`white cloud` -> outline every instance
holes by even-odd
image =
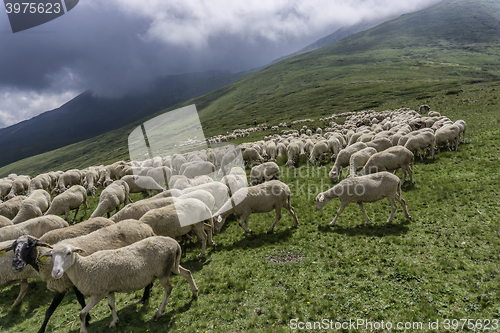
[[[314,0],[248,0],[244,1],[224,0],[153,0],[147,1],[125,0],[113,0],[106,2],[108,6],[118,8],[128,16],[145,18],[150,22],[146,32],[140,36],[146,39],[156,40],[169,44],[191,48],[203,48],[209,45],[211,39],[226,35],[235,36],[249,42],[260,39],[264,39],[279,43],[291,38],[301,37],[317,33],[334,26],[353,24],[366,19],[371,19],[411,12],[437,2],[438,0]]]
[[[7,127],[23,120],[31,118],[43,112],[51,110],[59,107],[70,100],[75,97],[78,93],[74,91],[67,91],[59,93],[47,93],[32,91],[24,91],[18,90],[4,89],[0,91],[0,128]]]

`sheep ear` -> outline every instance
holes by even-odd
[[[86,251],[80,248],[74,248],[70,251],[76,253],[82,253]]]
[[[39,257],[39,260],[43,261],[47,260],[49,256],[52,256],[52,251],[49,251],[45,253]]]
[[[41,241],[37,241],[36,244],[37,246],[44,247],[52,249],[53,247],[49,244]]]
[[[12,243],[12,244],[4,248],[0,249],[0,255],[5,255],[6,253],[7,252],[11,250],[13,250],[14,243]]]

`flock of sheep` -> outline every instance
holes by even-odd
[[[288,209],[297,227],[299,223],[295,210],[291,204],[292,193],[289,187],[279,180],[280,170],[276,160],[283,156],[287,166],[297,168],[301,155],[307,155],[309,163],[314,164],[324,159],[336,159],[328,177],[336,185],[316,197],[316,210],[322,209],[331,199],[338,198],[341,206],[330,225],[333,226],[344,208],[351,202],[357,202],[369,223],[363,204],[387,198],[391,205],[391,213],[387,222],[392,222],[396,209],[396,200],[402,205],[406,218],[410,218],[405,201],[401,196],[401,188],[407,173],[412,184],[414,153],[423,159],[429,150],[432,159],[436,148],[458,149],[461,134],[465,143],[466,123],[462,120],[454,122],[423,105],[418,112],[408,109],[378,112],[372,111],[350,112],[319,119],[330,124],[326,129],[317,128],[314,133],[304,125],[299,130],[287,129],[265,136],[264,140],[220,147],[164,157],[157,157],[143,161],[119,161],[110,165],[45,173],[35,177],[11,175],[0,180],[0,219],[0,288],[20,282],[20,292],[13,306],[20,304],[28,289],[28,279],[44,279],[47,283],[47,288],[55,293],[39,332],[44,332],[49,319],[68,291],[73,289],[82,308],[80,314],[81,332],[87,332],[88,313],[102,298],[107,297],[112,314],[111,328],[118,322],[113,292],[128,292],[144,289],[143,301],[147,300],[154,280],[158,278],[166,294],[154,318],[158,319],[164,311],[172,286],[169,280],[170,272],[181,275],[189,282],[193,297],[197,297],[198,289],[190,271],[180,266],[181,248],[175,238],[185,235],[190,238],[194,235],[202,245],[199,257],[205,256],[207,243],[215,247],[212,233],[221,231],[227,217],[232,214],[241,215],[239,223],[246,234],[252,232],[248,227],[249,214],[275,211],[277,216],[267,232],[272,232],[280,218],[282,208]],[[86,221],[70,225],[69,212],[83,207],[87,216],[87,196],[95,196],[99,187],[103,187],[97,207]],[[206,140],[212,143],[229,140],[228,136],[216,136]],[[241,134],[262,130],[268,125],[235,132]],[[131,193],[142,193],[142,199],[134,202],[129,198]],[[342,169],[348,167],[350,175],[342,180]],[[293,121],[292,126],[311,121],[311,119]],[[245,164],[251,168],[249,182],[245,169]],[[341,117],[346,119],[342,126],[334,121]],[[402,179],[395,175],[398,169],[402,169]],[[91,296],[86,305],[84,296]],[[278,128],[287,126],[283,122]]]

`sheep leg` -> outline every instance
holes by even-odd
[[[213,230],[211,225],[206,223],[203,223],[204,230],[206,231],[208,239],[208,241],[214,248],[216,245],[212,238],[213,234]]]
[[[338,218],[347,205],[347,203],[341,202],[341,204],[337,213],[334,219],[329,225],[332,227],[334,226]]]
[[[187,269],[183,268],[182,266],[178,265],[178,271],[174,271],[174,273],[182,276],[187,280],[190,286],[192,291],[192,295],[193,299],[197,299],[198,295],[198,289],[192,276],[191,272]]]
[[[85,322],[86,317],[91,309],[97,304],[101,301],[104,296],[98,295],[100,296],[94,295],[90,297],[90,299],[86,306],[82,309],[79,315],[80,317],[81,325],[80,329],[80,333],[87,333]]]
[[[153,317],[154,321],[160,318],[163,313],[165,309],[166,303],[168,299],[170,296],[172,289],[172,283],[171,285],[169,276],[170,272],[168,272],[167,275],[159,279],[161,284],[163,287],[165,291],[164,299],[163,300],[160,307],[156,313]]]
[[[55,310],[61,302],[66,294],[67,293],[62,293],[56,292],[53,299],[51,304],[47,310],[46,311],[44,320],[38,332],[39,333],[44,333],[49,320]]]
[[[79,207],[77,207],[75,211],[75,213],[73,218],[74,222],[76,219],[77,213],[78,215]],[[69,212],[68,213],[69,215]]]
[[[393,219],[397,208],[396,204],[394,200],[395,199],[391,197],[387,197],[387,198],[391,205],[391,213],[389,218],[387,222],[387,223],[391,223]]]
[[[12,307],[14,307],[20,304],[22,301],[28,289],[29,285],[28,280],[26,279],[22,279],[20,285],[20,291],[18,296],[15,301],[12,305]]]
[[[112,312],[112,321],[109,325],[109,328],[114,328],[119,320],[119,319],[116,312],[115,301],[114,293],[113,292],[109,294],[108,293],[107,299],[108,297],[108,305],[110,309]]]
[[[295,227],[297,227],[299,223],[294,209],[291,205],[290,202],[291,199],[289,195],[285,208],[292,214],[292,215],[294,219],[295,223]]]
[[[86,306],[84,295],[74,286],[73,289],[75,293],[78,303],[80,304],[82,309]],[[91,315],[87,314],[86,321],[86,326],[88,326],[90,321],[90,316]]]
[[[67,209],[65,213],[65,221],[69,222],[68,217],[69,219],[69,209]]]
[[[142,304],[146,302],[150,297],[150,291],[152,288],[153,287],[153,283],[150,283],[149,285],[145,287],[143,296],[142,297],[140,303]]]
[[[252,233],[252,230],[249,229],[245,226],[246,225],[248,225],[248,219],[249,215],[243,215],[239,222],[239,225],[244,229],[244,233]],[[244,223],[246,224],[244,226],[243,222]]]
[[[409,213],[407,209],[407,205],[406,202],[401,196],[396,194],[396,200],[401,204],[405,215],[407,219],[411,219],[411,215],[410,217]]]
[[[202,258],[204,255],[206,251],[206,248],[207,236],[204,230],[204,226],[197,223],[197,224],[192,227],[194,227],[193,230],[198,239],[201,243],[202,247],[201,253],[198,256],[198,258]]]
[[[279,220],[280,220],[282,215],[281,212],[282,207],[280,206],[279,206],[275,208],[276,216],[275,220],[267,232],[270,233],[272,233],[274,228]]]
[[[370,220],[365,210],[362,202],[358,202],[358,204],[361,210],[364,214],[366,219],[365,222],[365,224],[369,224],[370,222]]]

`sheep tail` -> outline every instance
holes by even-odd
[[[401,190],[402,192],[401,187],[401,180],[399,180],[398,185],[397,193],[400,198],[401,198]]]
[[[182,252],[182,250],[179,244],[177,244],[176,252],[175,256],[174,265],[172,269],[172,270],[175,274],[180,275],[180,271],[179,269]]]

